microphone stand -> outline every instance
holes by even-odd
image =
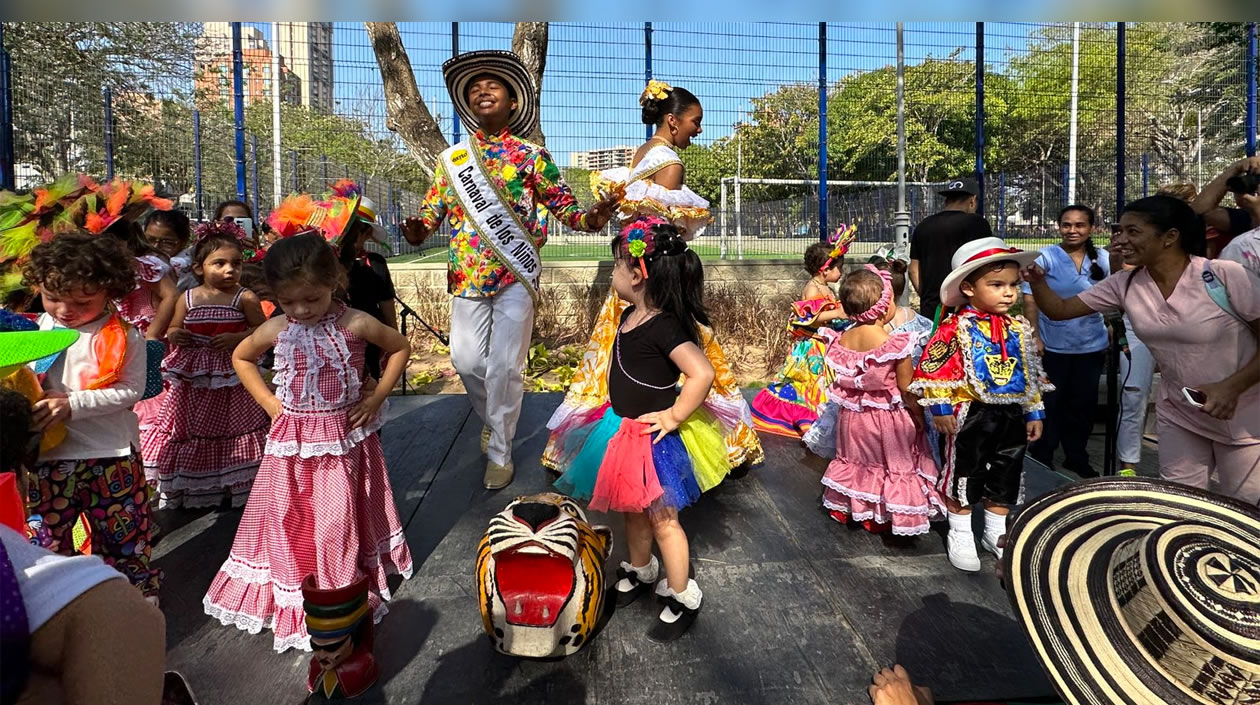
[[[1104,442],[1105,454],[1102,476],[1114,476],[1116,472],[1119,416],[1120,412],[1119,395],[1119,362],[1122,351],[1121,342],[1126,336],[1123,319],[1118,316],[1111,321],[1111,334],[1106,357],[1106,405]]]
[[[399,319],[400,331],[406,338],[407,334],[407,319],[409,316],[413,318],[433,335],[443,346],[449,346],[449,338],[440,331],[432,326],[421,317],[418,313],[399,297],[395,293],[394,298],[400,312]],[[402,378],[403,388],[403,394],[406,395],[408,390],[408,383],[405,373]]]

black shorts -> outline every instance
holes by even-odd
[[[1023,461],[1027,446],[1026,424],[1022,407],[1015,404],[990,404],[972,402],[958,408],[960,425],[956,435],[942,438],[942,457],[946,460],[945,493],[966,507],[984,500],[1009,505],[1017,504],[1022,498]]]

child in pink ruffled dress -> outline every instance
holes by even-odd
[[[227,496],[235,507],[245,502],[261,459],[271,420],[240,382],[231,359],[233,349],[265,320],[256,294],[240,286],[245,232],[233,222],[211,222],[198,227],[192,267],[202,283],[180,295],[168,333],[172,347],[162,364],[168,386],[152,424],[143,433],[141,450],[147,477],[157,482],[160,506],[204,507],[217,505]]]
[[[274,649],[310,649],[300,584],[311,574],[322,589],[342,589],[366,574],[370,584],[367,607],[377,622],[387,611],[383,602],[391,598],[385,577],[392,571],[409,578],[414,567],[395,505],[379,435],[383,404],[402,373],[411,349],[405,337],[371,317],[333,300],[334,289],[345,281],[333,250],[319,233],[306,233],[283,238],[270,248],[263,262],[265,276],[285,314],[267,320],[233,351],[233,363],[242,384],[273,420],[264,455],[229,555],[202,600],[206,614],[251,633],[272,628]],[[364,388],[361,374],[368,342],[380,348],[385,359],[380,383],[369,392]],[[274,395],[258,372],[257,357],[275,346]]]
[[[886,332],[884,324],[888,321],[893,294],[890,273],[868,266],[845,277],[839,299],[854,325],[841,334],[825,329],[819,331],[831,340],[825,358],[835,375],[830,397],[840,407],[835,431],[837,452],[823,476],[823,504],[838,522],[861,521],[869,531],[911,536],[929,532],[929,521],[944,517],[944,505],[936,486],[939,472],[927,444],[922,408],[902,400],[913,377],[912,357],[919,337],[911,331]]]

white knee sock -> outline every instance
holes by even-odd
[[[656,581],[659,571],[659,564],[655,555],[651,555],[647,565],[638,567],[630,565],[627,561],[622,561],[621,566],[626,571],[633,572],[641,583],[652,583]],[[630,580],[623,578],[617,582],[616,589],[620,592],[628,592],[635,587]]]

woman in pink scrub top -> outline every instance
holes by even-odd
[[[1119,221],[1120,229],[1110,245],[1135,270],[1119,272],[1073,298],[1061,299],[1047,286],[1044,273],[1034,264],[1024,271],[1039,309],[1051,319],[1064,320],[1097,312],[1124,311],[1159,365],[1162,377],[1156,406],[1161,478],[1206,489],[1214,472],[1218,483],[1215,491],[1254,504],[1260,501],[1260,357],[1256,353],[1260,332],[1260,294],[1242,266],[1230,261],[1203,259],[1206,244],[1203,224],[1186,203],[1171,197],[1155,196],[1128,203]],[[1224,287],[1232,315],[1209,295],[1209,285]],[[1182,387],[1201,391],[1206,398],[1201,407],[1190,404]]]

